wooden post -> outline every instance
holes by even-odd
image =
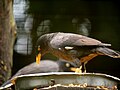
[[[13,46],[16,34],[16,27],[13,14],[13,0],[0,0],[0,85],[4,83],[11,75],[12,59],[13,61],[12,55],[13,57]]]

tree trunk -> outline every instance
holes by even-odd
[[[12,58],[13,54],[13,46],[16,34],[16,27],[13,15],[13,5],[12,1],[14,0],[0,0],[0,85],[4,83],[11,75],[11,71],[13,56]]]

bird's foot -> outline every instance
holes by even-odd
[[[78,68],[76,68],[75,73],[82,73],[82,65]]]
[[[76,68],[75,73],[82,73],[82,70],[80,68]]]
[[[76,68],[75,73],[86,73],[86,68],[83,72],[82,69],[82,65],[78,68]]]
[[[82,72],[85,73],[86,73],[86,69]]]

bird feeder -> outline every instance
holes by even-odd
[[[31,74],[18,76],[15,82],[16,82],[15,87],[16,90],[84,90],[82,89],[87,90],[96,90],[94,89],[99,90],[118,90],[118,84],[120,83],[120,79],[119,78],[104,74],[96,73],[82,73],[66,72],[55,72],[53,73],[45,73]]]

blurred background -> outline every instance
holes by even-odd
[[[28,64],[35,61],[35,58],[34,49],[37,38],[41,36],[43,34],[51,32],[66,32],[79,33],[81,29],[81,26],[85,19],[89,20],[90,22],[89,31],[88,29],[89,37],[90,37],[94,38],[106,43],[111,43],[112,45],[112,49],[120,51],[120,46],[119,48],[120,42],[120,20],[119,3],[116,1],[109,1],[81,0],[14,0],[14,15],[17,25],[17,37],[14,46],[14,54],[13,69],[13,74],[17,72],[19,69]],[[92,60],[86,65],[87,69],[87,72],[91,72],[103,73],[115,76],[120,78],[120,59],[115,59],[105,56],[98,56]],[[58,59],[50,54],[46,54],[42,59],[49,59],[56,60]]]

